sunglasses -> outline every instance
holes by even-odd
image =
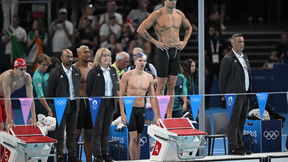
[[[27,67],[17,67],[17,69],[19,69],[21,71],[27,71]]]
[[[176,0],[168,0],[171,2],[175,1],[176,2],[178,1]]]

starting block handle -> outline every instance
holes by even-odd
[[[7,145],[15,149],[16,147],[13,145],[5,141],[3,141],[3,144]]]
[[[154,134],[154,136],[163,140],[169,140],[156,134]]]

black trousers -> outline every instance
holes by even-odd
[[[243,143],[242,136],[243,138],[244,125],[246,121],[248,110],[249,101],[247,96],[242,95],[238,95],[236,98],[233,109],[231,115],[230,120],[228,124],[228,145],[229,149],[236,149],[244,146]]]
[[[102,99],[98,112],[96,122],[95,121],[95,126],[93,127],[92,144],[92,151],[94,156],[96,156],[101,153],[104,154],[108,154],[109,152],[109,132],[111,123],[114,115],[115,109],[114,103],[114,99]]]
[[[66,145],[68,152],[69,156],[70,154],[74,154],[76,153],[75,148],[75,143],[76,139],[75,136],[75,132],[77,121],[78,112],[77,109],[76,102],[75,100],[71,101],[68,100],[67,102],[70,102],[70,107],[67,107],[65,108],[70,110],[68,111],[64,110],[66,111],[64,112],[60,126],[59,128],[57,123],[56,126],[56,130],[55,134],[57,142],[55,145],[57,151],[57,155],[63,155],[64,139],[64,135],[65,127],[66,125]]]

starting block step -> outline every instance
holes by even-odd
[[[151,155],[150,160],[157,161],[176,161],[193,159],[202,158],[205,156],[204,155],[200,156],[196,156],[199,150],[203,150],[204,154],[206,151],[206,145],[205,136],[207,133],[194,128],[194,127],[191,123],[188,118],[174,118],[170,119],[164,119],[163,121],[159,120],[159,125],[154,125],[148,126],[148,134],[157,141]]]
[[[41,129],[39,127],[23,126],[25,125],[21,126],[15,126],[15,128],[11,128],[7,131],[9,132],[3,131],[0,132],[0,146],[1,144],[0,158],[1,162],[17,162],[21,161],[32,162],[40,161],[42,162],[46,162],[49,156],[53,156],[55,161],[56,161],[56,155],[54,154],[50,154],[50,152],[53,146],[57,141],[56,140],[49,137],[45,136]]]

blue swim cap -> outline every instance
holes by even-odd
[[[135,60],[139,59],[137,58],[142,58],[147,59],[147,57],[144,53],[140,52],[136,55],[136,59]]]

